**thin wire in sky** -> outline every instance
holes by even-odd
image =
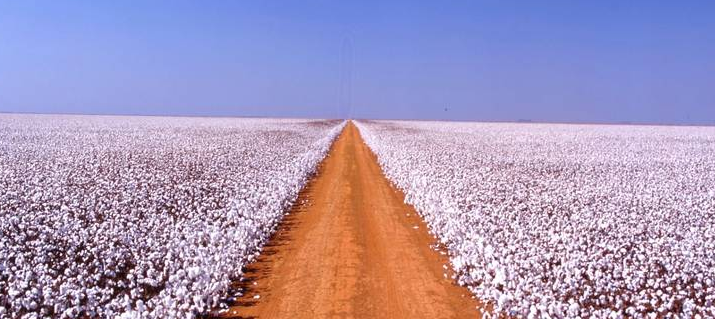
[[[348,118],[352,118],[353,113],[352,108],[352,93],[353,62],[354,58],[352,36],[346,35],[343,39],[340,52],[340,75],[339,98],[338,106],[339,110],[339,117]]]

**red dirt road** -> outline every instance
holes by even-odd
[[[319,168],[318,174],[301,193],[297,204],[285,218],[283,224],[265,248],[257,261],[247,267],[245,281],[236,285],[243,287],[245,294],[228,311],[221,313],[223,317],[246,318],[482,318],[476,309],[477,303],[466,288],[455,285],[451,279],[445,278],[447,257],[430,248],[436,242],[412,207],[403,203],[403,194],[396,190],[383,175],[374,155],[364,143],[353,123],[348,124]]]

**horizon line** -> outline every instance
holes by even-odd
[[[483,119],[465,120],[441,118],[437,119],[411,118],[353,118],[331,117],[284,116],[254,115],[212,115],[190,114],[148,114],[126,113],[95,113],[61,112],[52,113],[38,112],[0,111],[0,114],[43,115],[98,116],[116,116],[139,117],[165,117],[198,118],[229,118],[294,119],[317,120],[321,119],[326,120],[347,120],[382,121],[405,121],[428,122],[447,122],[470,123],[493,123],[516,124],[551,124],[574,125],[602,125],[625,126],[665,126],[688,127],[715,127],[715,120],[711,123],[682,123],[660,122],[638,121],[563,121],[538,120],[526,119],[502,120],[489,120]]]

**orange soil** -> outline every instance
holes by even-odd
[[[219,316],[234,318],[482,318],[476,308],[478,304],[467,289],[456,285],[445,268],[449,258],[433,249],[436,241],[428,232],[426,226],[411,206],[404,204],[404,195],[393,187],[383,174],[374,155],[364,143],[353,123],[348,123],[320,167],[317,175],[302,192],[296,204],[257,260],[246,268],[246,278],[235,285],[243,288],[246,294]]]

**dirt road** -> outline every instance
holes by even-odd
[[[364,143],[356,127],[350,122],[334,144],[329,156],[322,163],[317,176],[302,191],[298,203],[286,217],[281,228],[265,248],[258,260],[246,268],[246,280],[239,284],[246,294],[221,316],[237,318],[482,318],[476,310],[477,303],[466,289],[455,285],[445,274],[449,274],[443,267],[447,262],[447,257],[431,248],[435,241],[413,208],[403,203],[403,195],[394,189],[383,175],[374,155]]]

